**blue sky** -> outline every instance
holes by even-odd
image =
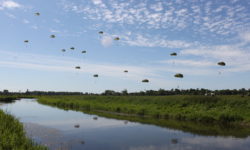
[[[165,89],[178,88],[199,88],[220,89],[249,88],[250,82],[250,1],[245,0],[118,0],[10,0],[0,0],[0,68],[0,90],[7,89],[12,91],[41,90],[94,92],[101,92],[107,89],[119,91],[123,90],[134,91],[164,88]],[[177,73],[182,73],[185,77],[181,79],[173,77]],[[220,61],[224,61],[227,65],[223,67],[216,64]],[[177,57],[169,56],[173,51],[178,53]],[[149,79],[150,83],[142,83],[142,79]],[[76,70],[74,66],[81,66],[81,70]],[[99,78],[93,78],[93,74],[99,74]],[[40,12],[41,16],[35,16],[35,12]],[[52,34],[56,35],[55,39],[49,38]],[[120,41],[115,41],[114,37],[119,37]],[[86,50],[87,54],[82,54],[81,50]],[[29,40],[29,43],[24,43],[23,40]],[[103,36],[97,33],[103,31]],[[61,49],[67,49],[64,54]],[[69,50],[73,46],[76,50]],[[123,73],[126,69],[129,73]]]

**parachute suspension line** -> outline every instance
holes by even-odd
[[[226,63],[222,61],[221,61],[216,64],[223,67],[226,66]],[[218,71],[218,74],[221,75],[223,73],[222,69]]]
[[[179,78],[183,78],[184,77],[183,74],[179,73],[178,73],[174,75],[174,77]],[[175,52],[173,52],[169,55],[172,57],[176,57],[177,55],[177,53]],[[177,89],[181,88],[180,87],[179,85],[180,85],[178,80],[177,82]],[[175,65],[175,59],[173,59],[173,68]]]
[[[177,56],[177,54],[178,53],[174,52],[169,55],[171,56]],[[173,59],[173,68],[175,64],[175,59]]]
[[[82,62],[84,66],[86,59],[86,55],[87,51],[85,50],[84,50],[81,52],[83,56],[82,57]]]

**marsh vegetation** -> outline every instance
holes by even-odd
[[[39,103],[55,106],[62,108],[69,109],[87,111],[93,111],[105,113],[115,113],[119,115],[130,116],[136,116],[149,118],[164,119],[172,119],[176,120],[209,123],[234,124],[249,125],[250,119],[250,97],[243,97],[238,95],[222,96],[204,96],[176,95],[174,96],[41,96],[37,97]]]
[[[46,150],[47,148],[38,145],[32,142],[32,140],[28,139],[25,135],[24,129],[22,124],[15,118],[9,114],[6,113],[1,110],[0,111],[0,142],[0,150]]]

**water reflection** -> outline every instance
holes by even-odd
[[[1,109],[6,110],[20,119],[24,123],[27,135],[37,142],[47,146],[53,150],[59,149],[78,150],[82,149],[93,150],[98,150],[102,149],[109,150],[167,150],[165,149],[174,150],[200,150],[198,149],[207,150],[232,150],[236,149],[243,150],[248,150],[250,146],[250,137],[240,138],[236,138],[229,136],[224,137],[222,136],[204,136],[167,128],[163,128],[158,126],[144,124],[132,122],[125,120],[110,119],[94,115],[90,115],[79,112],[71,111],[67,111],[38,104],[35,100],[23,99],[12,104],[8,104],[0,106]],[[75,125],[79,125],[76,129]]]

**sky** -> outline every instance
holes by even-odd
[[[101,93],[106,89],[120,91],[126,89],[130,92],[137,91],[179,88],[184,89],[193,88],[226,89],[250,88],[250,0],[244,0],[52,0],[0,0],[0,90],[7,89],[11,91],[39,90],[46,91],[72,91]],[[175,73],[182,73],[185,78],[174,78]],[[221,61],[225,62],[226,66],[216,65]],[[150,83],[142,83],[142,79],[148,79]],[[177,56],[170,56],[172,52],[177,52]],[[93,74],[98,74],[99,78],[94,78]],[[79,65],[82,69],[74,69]],[[50,35],[55,35],[55,38],[50,38]],[[98,34],[101,30],[105,34]],[[117,36],[121,40],[114,40]],[[80,53],[85,49],[87,53]],[[24,40],[30,40],[26,44]],[[70,50],[72,46],[76,50]],[[39,16],[34,14],[40,12]],[[67,52],[62,52],[63,48]],[[123,72],[128,69],[128,73]]]

